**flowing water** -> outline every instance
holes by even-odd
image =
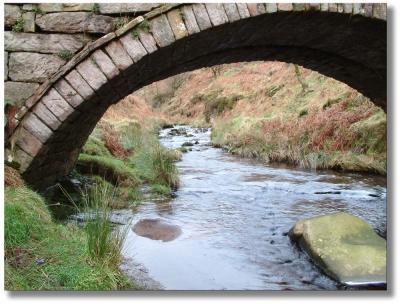
[[[134,210],[116,210],[114,216],[125,222],[130,218],[133,225],[143,219],[161,219],[182,229],[182,234],[172,241],[164,242],[137,235],[130,228],[123,251],[126,261],[135,261],[122,266],[130,274],[129,267],[140,268],[135,274],[142,273],[156,281],[167,290],[212,290],[216,289],[243,290],[310,290],[342,288],[322,273],[303,252],[290,242],[287,232],[298,219],[340,211],[345,211],[360,217],[369,223],[382,235],[386,234],[386,177],[326,171],[319,172],[274,166],[267,166],[255,161],[238,158],[210,145],[210,130],[195,129],[188,126],[180,126],[190,137],[183,135],[169,135],[171,129],[161,130],[160,137],[162,144],[171,148],[176,148],[186,141],[197,142],[178,164],[181,184],[173,199],[162,201],[145,201]]]

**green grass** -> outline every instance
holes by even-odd
[[[14,188],[6,187],[5,193],[5,289],[10,290],[111,290],[135,288],[115,266],[90,257],[87,246],[87,238],[84,230],[72,224],[67,225],[57,224],[52,221],[50,213],[42,197],[33,191],[25,187]],[[36,262],[44,258],[44,263],[40,265]]]
[[[114,184],[127,185],[135,186],[141,183],[138,171],[131,167],[123,161],[115,158],[114,157],[93,155],[84,154],[80,154],[78,159],[77,166],[79,171],[85,174],[89,174],[98,175],[111,182]]]

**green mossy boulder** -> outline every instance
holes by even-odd
[[[306,251],[316,264],[326,272],[326,274],[343,284],[351,286],[366,285],[386,284],[386,240],[380,237],[369,224],[359,218],[344,212],[324,215],[298,221],[289,232],[289,237],[294,241],[298,243],[302,249]]]

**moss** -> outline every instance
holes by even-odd
[[[82,150],[82,153],[90,155],[94,155],[106,157],[110,157],[112,156],[108,149],[106,147],[103,141],[94,136],[90,136],[84,146]]]
[[[74,55],[75,54],[71,51],[66,49],[59,51],[57,54],[58,57],[66,61],[68,61],[72,59]]]
[[[18,18],[16,22],[12,27],[12,31],[15,32],[23,32],[24,27],[25,23],[25,22],[22,16]]]
[[[57,224],[52,221],[49,211],[42,197],[26,187],[13,188],[7,187],[5,191],[5,242],[6,248],[5,257],[5,290],[110,290],[134,288],[127,278],[115,267],[110,267],[93,259],[89,263],[86,244],[87,241],[83,230],[72,224],[66,225]],[[40,259],[44,263],[37,263]]]
[[[98,3],[94,3],[92,7],[92,12],[95,14],[100,14],[100,5]]]
[[[141,182],[137,171],[129,166],[123,161],[112,157],[93,155],[84,154],[80,154],[77,164],[77,170],[85,174],[89,174],[102,176],[108,181],[114,184],[131,185],[137,185]]]

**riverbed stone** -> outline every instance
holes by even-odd
[[[93,13],[85,12],[63,12],[61,13],[52,13],[39,16],[36,19],[36,23],[42,31],[54,32],[73,33],[85,32],[90,33],[94,33],[105,34],[113,31],[114,27],[113,18],[109,16],[97,15]]]
[[[49,78],[53,74],[59,70],[59,68],[65,64],[65,61],[55,55],[44,54],[24,52],[15,52],[10,54],[9,59],[9,78],[14,81],[41,82],[43,82]]]
[[[44,34],[22,33],[18,33],[10,31],[5,31],[4,36],[5,50],[10,51],[17,52],[22,51],[27,52],[50,53],[58,53],[61,51],[67,50],[74,53],[83,47],[84,43],[81,38],[75,35],[63,34]]]
[[[39,84],[37,83],[19,82],[7,81],[4,85],[4,89],[5,99],[11,100],[11,101],[15,102],[18,107],[24,104],[25,101],[31,96],[32,96],[35,91],[39,86]]]
[[[161,219],[143,219],[134,224],[133,230],[137,235],[155,240],[161,240],[165,242],[171,241],[175,239],[181,235],[182,231],[180,227],[176,225],[170,224],[166,222]]]
[[[6,26],[13,26],[22,15],[21,11],[18,5],[5,4],[4,7],[4,21]]]
[[[386,240],[379,236],[368,223],[361,219],[348,213],[342,212],[315,217],[298,221],[292,228],[289,233],[290,238],[301,246],[302,249],[306,251],[316,264],[330,276],[341,283],[350,285],[386,284]]]

